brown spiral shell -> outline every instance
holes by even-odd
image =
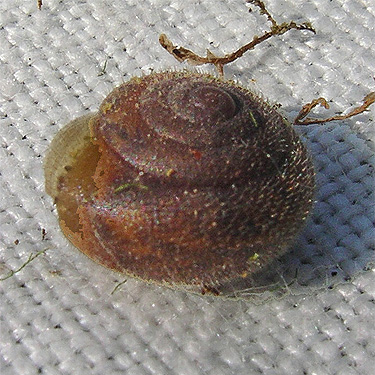
[[[211,76],[188,72],[166,72],[133,79],[115,89],[103,102],[97,114],[74,121],[61,131],[53,142],[45,164],[47,192],[55,198],[63,231],[72,242],[89,257],[107,267],[142,279],[198,292],[221,294],[221,290],[235,280],[248,277],[260,271],[284,252],[300,229],[312,206],[315,182],[313,166],[305,147],[293,129],[274,108],[253,93],[234,84]]]

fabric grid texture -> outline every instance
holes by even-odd
[[[375,309],[374,106],[364,113],[350,119],[325,124],[296,127],[312,155],[317,173],[316,204],[307,224],[289,252],[274,263],[257,288],[242,292],[244,299],[230,300],[194,295],[157,286],[116,274],[94,263],[72,246],[60,231],[53,202],[44,189],[43,159],[51,141],[59,129],[74,118],[95,111],[112,88],[134,76],[167,69],[184,69],[158,43],[159,33],[165,33],[176,43],[204,55],[207,48],[218,54],[229,53],[269,28],[266,17],[243,0],[145,0],[45,0],[40,12],[34,0],[2,0],[0,7],[0,276],[0,375],[69,374],[174,374],[178,375],[277,374],[318,374],[371,375],[375,366]],[[291,122],[303,104],[321,95],[331,102],[330,115],[354,107],[374,88],[375,34],[375,6],[372,0],[266,0],[266,5],[277,21],[311,22],[317,33],[295,31],[270,39],[225,68],[225,76],[257,92],[272,103],[279,103],[281,111]],[[215,73],[212,67],[203,66],[198,70]],[[317,113],[324,117],[326,111],[318,108]]]

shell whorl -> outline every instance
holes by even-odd
[[[306,149],[293,129],[274,108],[253,93],[234,84],[205,75],[185,72],[166,72],[133,79],[115,89],[103,102],[98,112],[89,122],[92,144],[98,148],[100,156],[92,177],[96,188],[77,203],[79,230],[66,228],[73,243],[92,258],[110,268],[152,281],[180,286],[198,291],[204,286],[219,292],[221,285],[256,272],[284,251],[299,230],[312,205],[314,186],[314,170]],[[61,190],[66,192],[69,178],[67,173],[60,182]]]

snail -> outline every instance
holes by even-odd
[[[221,286],[255,273],[285,251],[303,224],[312,206],[315,182],[312,162],[305,147],[294,130],[274,108],[253,93],[229,81],[193,72],[163,72],[132,79],[118,87],[105,99],[97,113],[74,121],[60,131],[53,141],[45,164],[47,192],[55,199],[63,232],[73,244],[95,261],[111,269],[146,280],[194,291],[220,294]]]
[[[114,89],[102,103],[98,112],[76,119],[60,130],[52,142],[45,161],[46,192],[55,200],[62,230],[73,244],[92,259],[110,269],[151,282],[198,293],[224,296],[236,291],[237,286],[250,288],[254,278],[287,250],[301,229],[313,206],[315,186],[314,167],[308,151],[290,123],[272,106],[253,92],[223,78],[223,66],[264,40],[292,29],[314,31],[309,23],[298,25],[294,22],[277,24],[260,1],[255,1],[272,24],[272,30],[230,55],[219,58],[210,52],[205,59],[186,49],[175,47],[163,33],[159,42],[180,61],[187,60],[195,64],[212,63],[218,69],[219,77],[188,71],[160,72],[134,78]],[[296,120],[300,124],[313,107],[326,103],[321,97],[303,108]],[[347,116],[330,118],[321,122],[347,117],[364,111],[375,99],[375,94],[371,93],[366,103]],[[308,117],[305,123],[314,123]]]

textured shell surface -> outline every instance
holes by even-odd
[[[164,72],[133,79],[114,89],[104,101],[97,113],[73,121],[59,132],[53,141],[45,162],[46,190],[56,201],[62,230],[73,244],[95,261],[111,269],[148,281],[200,293],[223,295],[235,291],[237,282],[250,288],[254,278],[274,260],[286,251],[301,228],[312,206],[315,184],[313,164],[305,147],[293,128],[272,106],[256,95],[232,82],[193,72]]]

